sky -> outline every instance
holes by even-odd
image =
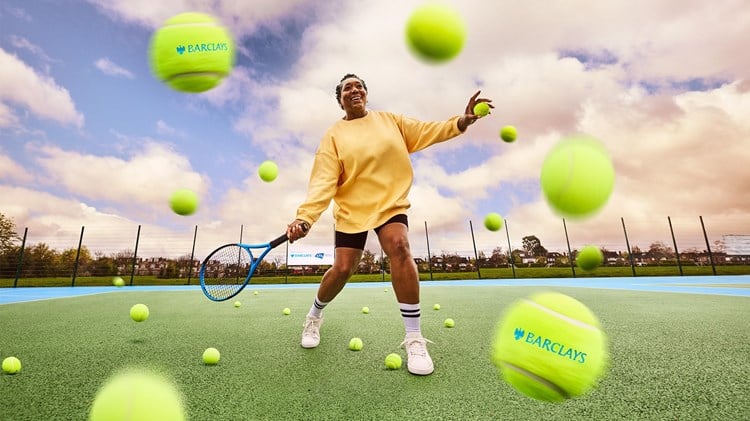
[[[460,114],[474,91],[493,100],[494,110],[459,137],[411,155],[416,177],[409,198],[410,237],[415,256],[426,255],[425,223],[428,227],[431,253],[453,252],[472,256],[472,234],[480,251],[519,246],[523,236],[536,235],[549,250],[566,251],[565,228],[573,249],[592,243],[610,250],[626,250],[623,225],[627,228],[630,245],[646,249],[657,240],[673,246],[667,217],[671,219],[679,249],[706,248],[699,220],[702,216],[711,243],[729,234],[750,234],[750,56],[748,48],[750,9],[744,0],[639,0],[522,2],[501,0],[448,0],[468,27],[465,47],[453,61],[437,64],[425,62],[411,54],[403,38],[407,17],[426,0],[361,1],[259,0],[248,2],[217,0],[5,0],[0,3],[0,211],[13,220],[20,234],[28,227],[28,244],[43,242],[59,249],[77,247],[84,226],[83,242],[91,251],[114,252],[133,248],[140,228],[139,255],[185,255],[196,238],[196,259],[227,241],[266,242],[282,233],[305,197],[314,152],[325,130],[344,114],[335,101],[334,88],[345,73],[357,73],[369,86],[369,107],[434,122]],[[154,31],[173,15],[190,11],[209,13],[229,30],[237,47],[236,66],[219,86],[200,95],[176,92],[152,76],[147,50]],[[545,202],[538,183],[541,166],[548,151],[561,139],[581,132],[599,139],[611,155],[616,174],[615,188],[606,206],[590,218],[562,220]],[[292,245],[301,249],[332,246],[333,218],[329,208],[305,239]],[[176,216],[168,207],[169,194],[179,188],[192,188],[201,198],[199,210],[191,216]],[[274,159],[281,171],[273,183],[265,183],[256,175],[259,163]],[[481,223],[488,212],[499,212],[508,223],[502,231],[488,232]],[[518,141],[505,144],[497,134],[504,125],[516,126]],[[379,254],[378,243],[371,232],[367,248]]]

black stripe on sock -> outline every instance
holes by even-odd
[[[420,314],[403,314],[402,312],[402,317],[415,318],[419,318],[420,316]]]
[[[420,311],[420,309],[409,310],[405,309],[400,309],[401,313],[419,313]]]

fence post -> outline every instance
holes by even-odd
[[[508,248],[509,260],[511,266],[513,278],[514,280],[516,277],[514,259],[512,253],[512,248],[509,236],[509,231],[508,224],[506,219],[504,219],[504,224],[506,231],[506,235],[508,244]]]
[[[285,284],[288,284],[288,280],[289,268],[288,264],[289,254],[289,243],[287,240],[286,244],[285,259]]]
[[[573,276],[575,279],[576,277],[575,266],[571,249],[567,230],[565,218],[562,218],[566,240],[568,250],[569,254],[569,259]]]
[[[428,265],[430,277],[431,282],[433,280],[433,276],[432,267],[431,256],[429,238],[428,234],[427,221],[424,221],[425,231],[426,240],[428,257]]]
[[[715,265],[712,253],[707,235],[705,227],[702,216],[699,216],[700,221],[705,241],[707,248],[708,253],[712,268],[713,275],[716,276],[717,274]]]
[[[138,227],[134,253],[132,263],[131,273],[130,280],[130,286],[134,285],[133,284],[134,277],[136,264],[137,260],[137,256],[139,240],[141,228],[141,226],[139,223]]]
[[[29,227],[25,227],[18,259],[13,287],[16,288],[17,284],[20,274],[23,262],[23,258],[25,247],[25,243],[27,238],[28,228]]]
[[[190,285],[191,280],[192,270],[194,262],[194,254],[197,236],[197,231],[198,227],[199,226],[195,225],[194,232],[194,236],[192,246],[190,261],[189,265],[188,274],[187,285]]]
[[[624,233],[626,244],[627,249],[631,267],[633,277],[636,277],[636,273],[635,268],[633,255],[629,244],[629,241],[623,216],[622,218],[621,216],[621,221]]]
[[[381,246],[381,271],[382,281],[385,282],[385,271],[384,256],[384,252]]]
[[[683,276],[683,271],[680,260],[678,247],[676,241],[672,224],[670,216],[667,216],[668,220],[672,239],[673,241],[675,252],[677,265],[679,270],[680,276]]]
[[[79,241],[77,252],[74,265],[71,284],[71,287],[75,286],[75,283],[79,261],[80,254],[84,232],[84,230],[85,226],[82,226]]]
[[[475,257],[475,262],[477,267],[477,271],[478,279],[481,279],[481,274],[479,264],[479,260],[474,235],[472,222],[473,221],[469,220],[470,229]]]

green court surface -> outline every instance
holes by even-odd
[[[114,373],[126,367],[143,367],[168,376],[183,394],[189,420],[421,420],[428,419],[457,420],[685,419],[706,420],[748,419],[750,412],[750,303],[746,297],[581,288],[553,288],[583,301],[599,316],[610,341],[612,365],[599,387],[582,397],[559,404],[540,402],[521,395],[501,380],[489,357],[494,328],[501,313],[514,300],[540,289],[536,287],[478,286],[430,286],[422,288],[422,325],[424,335],[435,343],[429,346],[437,371],[427,378],[410,375],[405,369],[386,371],[383,360],[391,351],[406,355],[398,346],[403,338],[403,326],[391,288],[346,288],[325,311],[321,346],[310,351],[299,347],[301,328],[315,291],[311,288],[260,289],[257,296],[250,287],[237,298],[243,305],[235,309],[233,301],[212,303],[198,291],[142,291],[125,289],[103,294],[2,305],[0,309],[0,359],[14,354],[24,365],[18,375],[0,375],[1,420],[85,420],[98,388]],[[151,318],[140,324],[129,319],[129,308],[138,302],[150,306]],[[200,356],[208,346],[221,350],[221,362],[215,366],[204,366]],[[351,337],[363,338],[364,350],[355,353],[346,348]],[[448,316],[456,321],[455,329],[442,327]],[[288,317],[281,314],[285,306],[293,311]],[[361,314],[361,307],[369,306],[370,314]],[[439,312],[432,309],[434,302],[441,305]]]

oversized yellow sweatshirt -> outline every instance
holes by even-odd
[[[409,154],[454,137],[461,133],[457,126],[458,116],[442,122],[424,122],[387,112],[369,110],[365,117],[349,120],[341,120],[332,125],[324,135],[316,152],[305,202],[298,208],[296,217],[313,225],[333,199],[336,230],[347,233],[363,232],[379,226],[395,215],[406,212],[410,205],[407,197],[413,181],[413,172]]]

